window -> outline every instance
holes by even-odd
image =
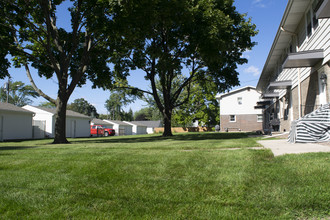
[[[237,99],[238,105],[242,105],[242,97],[237,97]]]
[[[314,0],[312,4],[312,6],[307,12],[306,17],[306,21],[307,35],[309,38],[318,26],[318,19],[316,17],[316,13],[315,11],[317,7],[318,1],[319,0]]]
[[[236,122],[236,116],[234,115],[230,115],[230,122]]]
[[[262,122],[263,120],[263,115],[261,114],[259,115],[257,115],[257,122]]]

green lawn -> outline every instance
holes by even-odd
[[[248,148],[258,146],[255,138],[249,138],[243,133],[193,133],[189,134],[178,134],[171,138],[163,138],[157,135],[75,139],[70,139],[71,145],[51,145],[52,140],[44,140],[0,143],[0,219],[61,219],[65,218],[82,219],[309,219],[330,219],[330,153],[315,153],[299,155],[288,155],[274,158],[270,150],[253,150]],[[242,148],[238,150],[231,150],[227,148]]]

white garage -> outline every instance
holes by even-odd
[[[81,137],[90,137],[90,124],[91,118],[88,116],[69,110],[66,110],[66,137],[72,137],[70,138]],[[44,125],[45,133],[45,137],[53,138],[55,133],[55,119],[56,109],[45,108],[43,107],[26,105],[22,108],[34,112],[35,114],[33,118],[34,123],[39,122]]]
[[[123,121],[126,123],[130,125],[132,125],[132,134],[134,135],[147,134],[147,126],[137,122],[133,122]]]
[[[114,120],[104,120],[104,121],[113,125],[113,129],[115,129],[115,134],[116,136],[125,135],[132,135],[132,128],[133,126],[129,124],[122,121]]]
[[[33,131],[32,126],[32,122],[33,112],[27,110],[8,103],[1,103],[0,101],[0,141],[8,140],[27,139],[32,139],[32,135]]]

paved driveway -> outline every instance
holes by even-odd
[[[330,152],[330,146],[328,145],[312,143],[293,143],[295,144],[290,143],[285,139],[279,139],[275,140],[262,140],[257,142],[261,144],[266,148],[267,148],[271,149],[274,155],[274,156],[278,156],[286,154],[298,154],[302,153],[321,152]]]

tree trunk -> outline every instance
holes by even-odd
[[[64,94],[64,96],[59,95],[58,99],[57,100],[55,120],[55,131],[54,144],[64,144],[69,143],[67,139],[66,138],[66,117],[67,101],[68,101]]]
[[[164,132],[162,136],[164,137],[173,136],[171,129],[171,121],[172,111],[168,109],[165,106],[164,115],[163,113],[164,119]]]

